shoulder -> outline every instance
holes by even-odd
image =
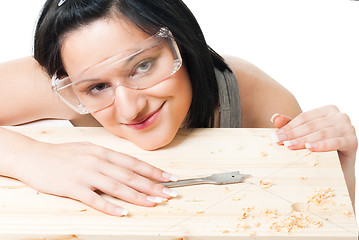
[[[271,116],[276,113],[284,114],[293,118],[299,114],[301,110],[294,96],[284,87],[255,65],[243,59],[231,56],[224,56],[225,61],[233,71],[237,79],[241,98],[242,118],[242,127],[274,127],[270,121]]]

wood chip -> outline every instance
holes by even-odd
[[[268,219],[272,220],[274,218],[278,218],[280,215],[278,209],[265,209],[264,212],[265,217]]]
[[[249,225],[245,222],[240,222],[242,223],[238,223],[236,227],[236,230],[237,232],[241,230],[248,230],[249,229]]]
[[[263,189],[267,189],[273,186],[273,185],[272,181],[268,180],[261,180],[260,179],[259,184]]]
[[[349,217],[353,216],[353,212],[349,210],[344,211],[343,214],[348,217]]]
[[[323,189],[315,190],[315,194],[309,199],[308,203],[310,203],[314,204],[314,205],[322,208],[323,209],[327,209],[327,205],[329,204],[333,204],[332,198],[335,196],[334,191],[334,190],[330,188],[327,188]]]
[[[255,231],[252,231],[248,232],[249,236],[253,238],[255,238],[256,234],[256,232]]]
[[[284,231],[290,233],[294,230],[302,229],[310,227],[316,227],[318,228],[322,226],[322,222],[318,221],[315,220],[310,217],[301,213],[299,214],[293,214],[289,216],[283,218],[278,221],[273,222],[270,226],[270,229],[279,232]]]
[[[309,164],[313,167],[315,167],[319,165],[319,162],[317,161],[313,161]]]
[[[242,208],[241,210],[240,217],[239,215],[238,220],[241,220],[246,219],[251,216],[254,217],[253,214],[254,207],[252,206],[253,207]]]
[[[197,214],[204,213],[204,210],[200,209],[196,211]]]

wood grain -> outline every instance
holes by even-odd
[[[41,141],[56,143],[79,141],[87,141],[132,155],[170,172],[177,174],[181,178],[199,177],[221,172],[236,171],[252,175],[244,183],[227,185],[200,185],[180,188],[176,188],[180,196],[153,208],[135,206],[107,196],[109,200],[115,202],[129,210],[130,215],[121,218],[105,215],[77,201],[40,193],[13,179],[0,177],[0,239],[33,239],[62,240],[83,239],[90,240],[99,239],[103,240],[124,239],[246,239],[250,236],[254,239],[357,239],[358,229],[350,200],[336,152],[312,153],[307,150],[292,151],[283,146],[272,143],[271,136],[273,129],[206,129],[180,130],[173,142],[169,145],[156,151],[145,151],[125,140],[112,135],[102,128],[40,127],[6,127],[12,130],[17,131]],[[322,227],[309,226],[299,229],[277,231],[270,229],[274,222],[280,223],[284,218],[301,213],[310,220],[322,223]],[[325,206],[318,206],[308,202],[318,189],[333,189],[334,195]],[[278,211],[278,218],[269,218],[268,210]],[[303,212],[293,212],[293,206],[304,206]],[[261,180],[268,184],[261,185]]]

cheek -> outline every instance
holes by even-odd
[[[115,111],[113,111],[103,110],[98,112],[92,113],[92,115],[103,127],[107,128],[112,132],[110,129],[110,126],[115,124],[113,124],[116,118],[115,113]]]
[[[177,118],[181,118],[181,124],[187,114],[192,101],[192,88],[190,80],[186,70],[180,69],[182,70],[178,72],[178,76],[175,76],[174,82],[172,90],[173,90],[174,102],[175,106],[173,110],[175,111],[172,115],[179,117]]]
[[[192,88],[190,80],[186,70],[184,66],[174,75],[169,79],[158,85],[153,89],[153,93],[159,97],[165,100],[168,107],[166,114],[166,116],[164,116],[171,126],[170,128],[174,128],[174,130],[178,130],[186,116],[190,107],[192,100]]]
[[[153,150],[166,145],[172,141],[186,116],[192,101],[192,88],[189,77],[186,70],[181,68],[182,69],[169,79],[143,92],[143,97],[147,97],[147,103],[151,109],[155,106],[159,106],[166,101],[166,105],[156,126],[148,131],[140,132],[134,131],[123,125],[118,122],[118,117],[115,108],[110,108],[93,114],[94,117],[110,132],[118,136],[129,140],[143,149]]]

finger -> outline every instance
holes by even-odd
[[[85,204],[97,210],[110,215],[117,216],[125,216],[129,213],[128,212],[127,210],[114,204],[109,201],[106,200],[102,197],[93,191],[89,189],[82,191],[77,191],[77,194],[79,194],[79,197],[74,197],[79,200]]]
[[[309,141],[305,143],[306,148],[307,148],[313,151],[320,151],[318,152],[325,151],[338,151],[342,154],[351,154],[353,151],[356,152],[357,146],[357,139],[355,135],[349,136],[348,138],[346,131],[342,129],[340,127],[340,130],[342,130],[342,134],[339,134],[335,137],[329,138],[324,140],[314,141]]]
[[[109,161],[119,166],[121,166],[139,174],[143,176],[160,182],[177,181],[178,177],[170,173],[164,171],[145,162],[134,157],[123,154],[110,150],[108,156]]]
[[[277,131],[277,135],[284,135],[280,137],[281,139],[290,140],[296,139],[302,137],[309,135],[313,133],[316,133],[316,135],[320,132],[323,138],[315,140],[323,140],[328,137],[326,133],[327,133],[326,128],[331,129],[332,132],[333,128],[330,126],[333,126],[332,121],[332,120],[325,118],[320,118],[305,123],[288,131],[283,131],[285,130],[281,129]],[[339,132],[343,132],[340,129]]]
[[[345,144],[345,139],[342,137],[335,137],[337,138],[332,138],[316,142],[308,143],[305,144],[306,148],[313,152],[319,152],[334,151],[338,149],[341,149]]]
[[[161,197],[157,197],[149,196],[143,193],[139,192],[116,180],[102,174],[98,174],[93,180],[90,184],[95,189],[102,191],[102,192],[127,202],[135,204],[141,206],[150,207],[154,207],[158,203],[165,201],[165,199]]]
[[[341,128],[337,127],[328,127],[326,128],[320,129],[307,135],[283,142],[283,144],[292,150],[297,150],[306,148],[305,144],[308,143],[312,143],[321,141],[326,140],[331,138],[335,138],[343,136],[343,131]]]
[[[278,114],[274,114],[271,119],[271,122],[274,123],[274,124],[277,128],[281,128],[289,123],[289,122],[293,119],[287,116]]]
[[[111,163],[107,163],[99,167],[99,171],[105,175],[122,183],[138,191],[146,194],[152,196],[157,196],[165,198],[177,197],[177,192],[171,189],[167,188],[161,184],[156,183],[132,171],[118,166]]]
[[[281,130],[288,131],[299,126],[315,119],[320,118],[327,117],[329,114],[334,113],[338,113],[339,111],[337,107],[333,106],[327,106],[323,107],[304,112],[300,114],[286,125]]]

